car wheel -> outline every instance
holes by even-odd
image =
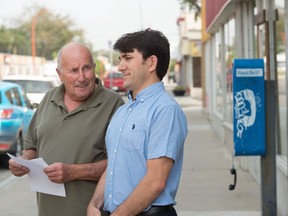
[[[10,153],[11,154],[17,157],[17,156],[21,156],[22,155],[23,145],[23,138],[21,134],[20,133],[15,143],[14,148]],[[9,168],[9,162],[8,162],[10,158],[8,155],[1,155],[0,160],[0,164],[4,166],[5,168]]]
[[[8,162],[10,158],[8,155],[0,155],[0,168],[3,167],[8,169],[9,167],[9,163]]]
[[[15,150],[14,154],[17,158],[17,156],[21,156],[22,155],[23,145],[23,141],[22,134],[19,134],[19,135],[16,141],[15,146]]]

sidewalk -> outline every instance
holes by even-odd
[[[180,185],[176,199],[177,203],[176,208],[179,216],[261,216],[261,196],[260,187],[256,181],[247,173],[236,167],[237,171],[237,184],[235,190],[231,191],[228,190],[229,185],[233,183],[233,177],[230,173],[231,163],[232,165],[231,156],[227,151],[214,131],[209,121],[202,110],[202,105],[201,101],[193,98],[184,96],[175,98],[182,107],[187,117],[189,133],[186,140],[184,152],[184,161]],[[0,185],[1,192],[0,197],[1,206],[0,215],[7,216],[12,215],[35,216],[37,213],[36,197],[35,193],[30,191],[27,177],[17,178],[12,176]]]
[[[184,161],[182,174],[179,188],[176,199],[177,203],[176,208],[179,216],[261,216],[261,194],[260,187],[256,181],[246,172],[236,167],[237,173],[237,184],[235,190],[229,191],[228,186],[233,183],[234,178],[230,173],[230,169],[232,165],[231,156],[214,131],[208,119],[202,111],[201,101],[193,98],[184,96],[175,98],[182,107],[187,117],[188,125],[189,130],[185,145]]]

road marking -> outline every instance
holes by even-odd
[[[2,189],[3,188],[14,180],[18,178],[16,177],[12,175],[13,176],[11,176],[0,182],[0,189]]]

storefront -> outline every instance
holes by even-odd
[[[203,86],[203,93],[204,108],[212,122],[213,126],[231,153],[232,156],[234,147],[233,140],[233,106],[232,77],[233,59],[238,58],[250,59],[253,58],[260,58],[264,59],[265,65],[265,80],[275,80],[276,86],[275,90],[276,94],[276,110],[275,114],[276,124],[275,130],[276,140],[276,156],[277,202],[277,210],[278,216],[288,215],[287,199],[288,195],[287,158],[288,153],[287,130],[287,86],[288,80],[287,75],[288,61],[285,60],[288,53],[288,37],[286,36],[288,32],[288,0],[283,1],[273,0],[202,0],[203,15],[202,17],[204,36],[202,40],[203,49],[202,74],[205,79]],[[240,167],[246,170],[260,183],[260,156],[253,157],[240,157],[236,159]]]

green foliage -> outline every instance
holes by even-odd
[[[182,7],[186,5],[188,5],[188,6],[190,10],[194,10],[195,12],[195,18],[196,20],[199,15],[200,17],[201,11],[201,0],[179,0],[181,5],[182,5]]]
[[[35,22],[36,54],[38,56],[44,57],[49,60],[54,59],[57,54],[59,49],[66,43],[72,41],[76,41],[83,42],[83,29],[76,29],[72,20],[67,16],[63,16],[56,14],[54,14],[47,9],[35,5],[30,8],[26,9],[20,19],[15,19],[14,22],[15,23],[13,27],[9,27],[1,26],[0,31],[0,52],[6,52],[15,54],[28,55],[32,55],[31,40],[32,31],[31,29],[33,18]]]
[[[28,33],[24,30],[26,29],[20,28],[15,29],[13,28],[6,28],[5,26],[1,26],[0,29],[0,52],[15,53],[26,53],[30,50],[26,48],[30,47],[30,43],[25,36]]]
[[[173,90],[174,91],[186,91],[187,89],[187,87],[186,86],[182,86],[178,85],[174,87]]]
[[[96,65],[95,69],[95,73],[97,77],[102,78],[104,74],[105,70],[105,65],[100,61],[96,59],[94,61]]]
[[[169,69],[167,70],[172,71],[176,70],[175,69],[176,61],[175,59],[170,59]]]

